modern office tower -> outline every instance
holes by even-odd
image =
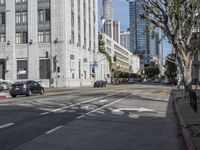
[[[120,35],[120,44],[126,48],[126,49],[130,50],[130,32],[128,31],[123,31],[125,32],[121,32]]]
[[[118,42],[120,42],[120,22],[116,20],[113,20],[112,11],[112,1],[110,0],[102,0],[102,19],[101,17],[102,21],[102,33],[104,33],[110,37],[114,40]]]
[[[0,1],[1,22],[0,23],[0,78],[14,81],[27,79],[42,80],[50,83],[51,86],[77,86],[91,84],[93,80],[91,73],[92,68],[90,64],[94,64],[98,48],[98,26],[97,19],[98,13],[97,0],[6,0]]]
[[[143,56],[143,61],[141,61],[141,64],[148,63],[149,63],[149,58],[147,57],[146,56],[148,56],[150,52],[149,51],[150,42],[149,39],[149,34],[146,30],[147,24],[148,23],[140,18],[140,14],[143,13],[143,8],[139,0],[132,0],[130,1],[129,2],[129,12],[130,18],[129,16],[130,26],[130,48],[131,52],[137,54],[137,53],[141,53],[145,55],[146,55],[144,58]]]

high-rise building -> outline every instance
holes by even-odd
[[[85,85],[91,83],[93,80],[91,76],[92,69],[91,67],[95,60],[98,48],[98,26],[97,19],[98,13],[97,0],[21,0],[4,0],[0,2],[0,11],[2,18],[0,24],[0,78],[15,81],[15,80],[30,79],[38,80],[42,79],[50,83],[51,86],[76,86]]]
[[[121,32],[120,35],[120,44],[126,48],[126,49],[130,50],[130,32],[128,31],[124,31],[126,32]]]
[[[130,18],[129,16],[130,26],[130,48],[131,52],[136,54],[138,53],[142,54],[141,53],[147,56],[148,56],[150,52],[150,47],[149,49],[150,43],[149,38],[149,34],[146,29],[147,25],[147,22],[141,19],[139,15],[143,13],[143,8],[140,1],[138,0],[132,0],[130,1],[129,2],[129,12]],[[149,62],[149,58],[147,57],[143,57],[143,61],[141,61],[141,64],[147,63]]]
[[[120,42],[120,22],[116,20],[113,20],[112,11],[112,1],[110,0],[102,0],[102,19],[101,17],[102,21],[102,33],[104,33],[110,37],[114,40],[118,42]]]
[[[112,18],[112,1],[110,0],[102,0],[102,20],[112,20],[113,16]]]

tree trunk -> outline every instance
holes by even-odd
[[[189,92],[192,88],[192,61],[190,59],[186,59],[184,63],[182,63],[183,71],[183,81],[186,93],[187,92]]]

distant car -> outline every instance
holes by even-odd
[[[170,84],[170,82],[168,78],[166,78],[163,80],[163,84]]]
[[[94,88],[99,87],[106,87],[106,81],[100,80],[96,81],[94,83]]]
[[[160,79],[159,78],[155,78],[154,83],[160,83]]]
[[[146,81],[148,82],[152,82],[152,79],[151,78],[147,78]]]
[[[28,80],[28,81],[17,82],[13,84],[12,83],[12,88],[10,90],[10,94],[12,97],[16,97],[18,95],[22,95],[31,96],[33,94],[39,94],[43,95],[44,93],[44,88],[38,83],[32,80]]]

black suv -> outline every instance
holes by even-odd
[[[32,96],[30,95],[35,94],[37,93],[43,95],[44,93],[44,88],[38,83],[32,80],[28,80],[30,81],[17,82],[13,84],[12,83],[12,88],[10,90],[10,94],[12,97],[16,97],[17,95],[21,95]]]
[[[102,80],[97,80],[99,81],[95,81],[94,84],[94,88],[97,87],[106,87],[107,82]]]

